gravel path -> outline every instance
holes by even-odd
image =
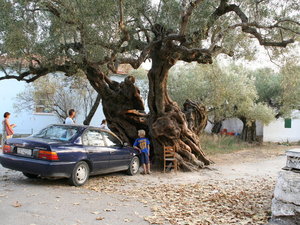
[[[107,224],[111,225],[130,224],[148,224],[143,217],[151,214],[149,207],[146,207],[141,203],[128,197],[117,194],[108,194],[96,192],[92,190],[88,190],[84,188],[77,188],[69,186],[65,180],[40,180],[42,179],[32,180],[25,177],[21,173],[5,169],[0,165],[0,224],[7,225],[73,225],[78,224],[82,225]]]
[[[262,224],[266,222],[269,215],[272,194],[278,171],[285,165],[284,148],[271,152],[259,150],[247,150],[232,154],[215,156],[211,158],[217,163],[197,173],[169,173],[165,174],[158,172],[148,175],[139,175],[131,177],[121,173],[117,173],[109,175],[91,177],[88,183],[83,187],[77,188],[69,186],[65,180],[45,180],[39,179],[33,180],[25,178],[21,173],[5,169],[0,166],[0,224],[11,225],[44,225],[107,224],[111,225],[130,224],[199,224],[203,225],[210,224]]]

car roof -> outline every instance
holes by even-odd
[[[115,134],[111,131],[106,129],[102,129],[99,127],[91,126],[87,125],[73,124],[52,124],[48,126],[60,126],[71,127],[75,127],[85,129],[89,128],[96,129],[110,133],[111,133]]]
[[[71,124],[51,124],[48,126],[59,126],[74,127],[78,127],[87,128],[92,126],[85,125]]]
[[[116,134],[111,131],[106,129],[102,129],[99,127],[91,126],[87,125],[71,124],[51,124],[47,127],[52,126],[60,126],[71,127],[75,127],[80,128],[85,130],[89,128],[95,129],[109,133],[115,136],[116,137],[122,142],[122,141]]]

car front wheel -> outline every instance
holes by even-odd
[[[128,169],[127,172],[129,175],[133,175],[137,174],[139,170],[140,164],[139,158],[136,156],[134,156],[131,161]]]
[[[81,186],[85,184],[89,177],[89,167],[87,163],[83,161],[81,161],[77,163],[74,168],[70,178],[69,179],[69,183],[74,186]]]

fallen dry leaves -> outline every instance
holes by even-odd
[[[14,206],[12,207],[18,208],[22,206],[22,204],[17,201],[11,205]]]
[[[153,215],[143,218],[151,224],[164,224],[168,223],[176,225],[186,224],[193,225],[220,225],[233,224],[237,225],[252,224],[265,224],[269,218],[271,201],[274,185],[274,181],[270,179],[259,178],[255,179],[215,180],[208,180],[201,183],[183,184],[155,184],[147,183],[143,186],[136,186],[132,180],[116,176],[108,176],[91,179],[85,187],[94,191],[124,195],[131,198],[135,198],[146,206],[150,207]]]
[[[96,220],[104,220],[104,217],[97,217]]]

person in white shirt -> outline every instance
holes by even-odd
[[[69,118],[68,116],[65,120],[65,124],[69,125],[74,124],[75,124],[74,120],[76,113],[74,109],[70,109],[69,112]]]
[[[107,121],[105,118],[103,121],[102,119],[102,122],[100,126],[101,130],[102,129],[108,130]]]

